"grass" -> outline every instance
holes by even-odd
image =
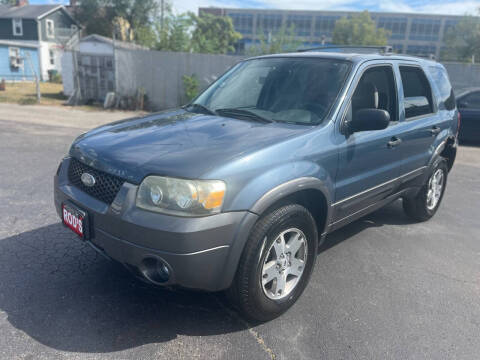
[[[6,91],[0,91],[0,103],[15,103],[25,105],[37,104],[36,87],[34,82],[22,82],[18,83],[6,83]],[[62,92],[63,88],[62,84],[45,82],[41,82],[40,85],[41,98],[40,105],[63,105],[67,99]]]

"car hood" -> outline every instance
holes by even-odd
[[[215,168],[235,158],[241,157],[309,130],[310,126],[281,123],[261,123],[209,115],[191,113],[184,110],[175,110],[150,115],[145,117],[124,120],[97,128],[86,133],[77,138],[70,149],[70,155],[93,167],[118,176],[138,185],[145,176],[153,174],[189,178],[200,178]]]

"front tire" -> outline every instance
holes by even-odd
[[[439,207],[444,194],[447,182],[448,170],[446,160],[442,158],[435,163],[430,172],[426,182],[422,187],[415,197],[403,199],[403,207],[406,214],[413,219],[420,222],[429,220],[430,218],[434,216]]]
[[[291,204],[279,208],[262,217],[255,225],[250,235],[241,258],[234,281],[228,292],[230,299],[238,309],[246,318],[257,321],[268,321],[278,316],[290,308],[302,293],[308,282],[315,263],[318,246],[318,235],[315,222],[309,211],[301,205]]]

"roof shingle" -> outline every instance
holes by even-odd
[[[36,19],[49,12],[57,8],[61,7],[61,5],[27,5],[19,7],[16,6],[10,7],[4,5],[0,5],[0,18],[15,18]]]

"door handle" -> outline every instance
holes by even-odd
[[[389,141],[387,145],[389,148],[393,148],[399,145],[402,141],[401,139],[396,137],[392,137],[390,141]]]
[[[435,135],[437,135],[439,132],[440,134],[441,128],[437,126],[434,126],[429,130],[432,136]]]

